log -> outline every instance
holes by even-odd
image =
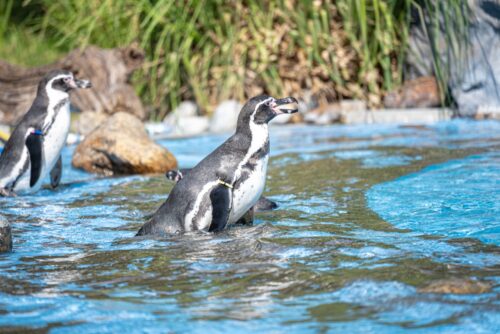
[[[25,68],[0,60],[0,123],[14,125],[27,112],[36,94],[36,87],[41,78],[49,71],[55,69],[64,69],[72,71],[77,77],[90,79],[93,85],[92,89],[78,91],[73,93],[71,101],[73,106],[82,111],[92,111],[113,114],[120,111],[133,114],[142,120],[146,119],[148,115],[139,98],[130,84],[130,78],[133,72],[141,66],[144,60],[144,52],[134,45],[128,47],[111,49],[102,49],[95,46],[90,46],[82,50],[77,49],[69,53],[66,57],[52,64],[31,68]]]

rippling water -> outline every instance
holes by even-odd
[[[163,202],[172,185],[160,176],[138,176],[115,178],[100,178],[69,168],[72,148],[64,150],[65,172],[61,190],[44,190],[34,196],[0,199],[1,213],[13,223],[14,252],[0,255],[0,331],[33,330],[57,332],[258,332],[467,333],[500,331],[500,259],[499,255],[500,179],[500,122],[453,121],[428,127],[370,126],[272,127],[270,164],[266,195],[281,204],[279,210],[259,214],[253,227],[236,227],[215,235],[198,233],[161,239],[133,238],[146,217]],[[224,141],[227,135],[162,141],[178,158],[183,168],[191,166]],[[492,291],[474,295],[424,293],[419,290],[433,281],[445,278],[469,278],[489,282]]]

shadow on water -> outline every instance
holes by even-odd
[[[498,151],[500,123],[492,122],[468,122],[458,121],[420,128],[390,126],[352,127],[348,126],[273,128],[272,150],[266,194],[281,204],[278,210],[259,214],[252,227],[235,227],[218,234],[195,233],[158,239],[133,237],[145,218],[163,202],[172,185],[160,176],[139,176],[101,180],[73,170],[66,175],[66,185],[57,191],[44,190],[35,196],[1,200],[2,212],[14,224],[15,252],[0,255],[0,326],[6,330],[26,328],[70,332],[162,331],[319,332],[335,331],[356,332],[472,332],[480,330],[493,333],[499,329],[498,307],[500,267],[499,246],[474,238],[427,232],[425,226],[435,224],[430,214],[420,228],[402,229],[385,210],[391,210],[391,205],[371,211],[374,191],[439,164]],[[422,293],[418,290],[434,280],[453,277],[477,279],[489,282],[492,288],[488,293],[472,295]],[[191,166],[225,139],[222,135],[162,142]],[[393,186],[390,199],[395,209],[397,200],[405,201],[409,220],[412,212],[410,195]],[[72,152],[69,148],[65,153],[66,161]]]

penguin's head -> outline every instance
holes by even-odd
[[[251,98],[243,107],[239,116],[238,123],[245,123],[252,122],[256,124],[266,124],[275,117],[281,114],[289,114],[298,112],[297,101],[294,97],[289,97],[278,99],[264,95]]]
[[[41,82],[41,86],[45,87],[48,90],[59,91],[67,93],[73,89],[84,88],[91,88],[91,83],[87,80],[80,80],[76,79],[72,72],[64,70],[55,70],[48,73]]]

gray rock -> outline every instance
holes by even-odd
[[[197,135],[205,132],[208,130],[210,123],[208,117],[202,116],[198,116],[199,110],[197,105],[191,101],[184,101],[171,113],[164,119],[164,123],[168,132],[167,137],[183,137]]]
[[[304,114],[304,121],[307,123],[319,125],[325,125],[333,123],[339,120],[341,113],[341,104],[336,103],[329,104],[323,105],[315,109],[308,112]]]
[[[444,37],[446,33],[436,34],[440,37],[436,42],[437,56],[444,65],[443,70],[448,70],[450,78],[448,88],[458,107],[458,114],[462,116],[476,116],[485,110],[489,112],[488,117],[499,118],[500,104],[500,2],[488,0],[472,0],[467,2],[471,10],[472,15],[467,33],[468,39],[461,45],[449,45]],[[429,31],[432,27],[423,28],[421,21],[411,28],[409,45],[410,51],[406,61],[405,76],[410,79],[420,76],[434,75],[432,59],[433,55],[431,45],[425,31]],[[463,52],[455,52],[461,46]]]
[[[210,121],[208,117],[204,116],[191,116],[187,117],[184,117],[177,119],[175,125],[170,125],[168,135],[167,137],[185,137],[197,135],[204,133],[209,129]]]
[[[179,104],[179,105],[173,112],[166,117],[167,118],[171,115],[176,117],[179,118],[187,117],[196,116],[199,114],[199,110],[198,106],[195,102],[191,101],[184,101]]]
[[[220,133],[221,132],[229,132],[235,130],[239,113],[241,111],[242,105],[238,101],[234,100],[227,100],[218,105],[212,117],[210,124],[210,132]]]
[[[12,250],[12,238],[11,227],[8,221],[2,216],[0,216],[0,252],[7,252]]]

